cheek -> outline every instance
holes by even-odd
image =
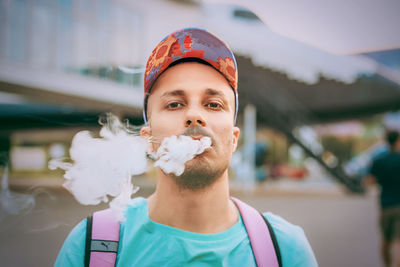
[[[149,122],[150,127],[152,136],[159,141],[166,137],[168,137],[174,135],[179,135],[183,130],[177,118],[171,118],[164,116],[153,116]]]
[[[224,152],[228,152],[232,150],[233,134],[232,136],[233,128],[229,126],[225,126],[227,127],[221,127],[216,133],[219,139],[222,146],[222,149],[227,150]]]

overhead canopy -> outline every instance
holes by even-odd
[[[321,76],[318,82],[312,85],[288,78],[285,74],[254,65],[250,59],[242,56],[237,57],[239,72],[239,98],[241,107],[249,103],[257,107],[258,120],[261,124],[273,126],[278,128],[282,126],[290,128],[295,126],[313,123],[320,123],[366,117],[374,114],[391,111],[400,110],[400,85],[389,80],[377,74],[359,76],[354,83],[348,84]]]

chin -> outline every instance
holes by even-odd
[[[176,184],[182,189],[196,191],[203,190],[211,186],[220,177],[223,172],[221,172],[215,169],[210,169],[210,167],[201,166],[198,164],[186,169],[181,176],[176,176],[175,179]]]
[[[220,178],[221,178],[228,167],[228,164],[227,164],[213,160],[207,160],[205,156],[201,157],[200,155],[186,163],[185,170],[181,176],[175,176],[175,181],[178,186],[183,189],[190,190],[203,190],[207,188],[213,184]]]

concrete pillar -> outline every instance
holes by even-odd
[[[254,190],[255,182],[256,178],[255,161],[255,153],[256,131],[256,110],[255,106],[249,104],[245,107],[244,114],[244,124],[243,128],[244,132],[243,161],[245,170],[244,175],[247,177],[241,177],[242,181],[244,181],[244,186],[245,190],[250,191]]]

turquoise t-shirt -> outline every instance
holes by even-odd
[[[256,266],[249,239],[241,218],[238,222],[229,229],[223,232],[215,234],[202,234],[185,231],[154,222],[149,218],[147,206],[148,200],[143,198],[135,198],[126,209],[126,221],[121,223],[120,240],[117,259],[117,266],[207,266]],[[264,214],[270,223],[274,231],[281,253],[283,267],[293,267],[298,266],[311,267],[318,266],[312,250],[302,229],[271,213]],[[86,227],[86,220],[83,220],[72,230],[63,245],[55,263],[56,267],[74,266],[72,267],[84,266],[84,262]]]

